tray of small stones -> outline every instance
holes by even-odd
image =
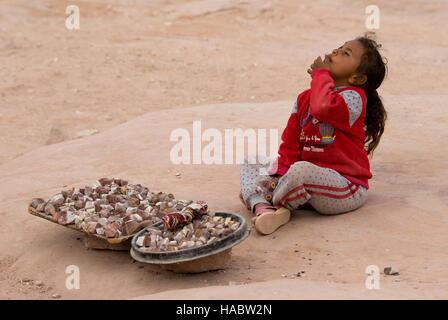
[[[117,244],[129,239],[139,231],[151,225],[161,222],[161,218],[167,214],[181,210],[194,201],[182,200],[176,200],[172,194],[150,192],[147,188],[139,184],[134,185],[125,180],[112,178],[101,178],[92,185],[81,188],[74,188],[62,191],[47,201],[40,198],[33,198],[28,207],[28,213],[64,226],[107,241],[111,244]]]
[[[147,227],[136,234],[133,238],[131,244],[131,255],[136,261],[153,264],[171,264],[189,261],[205,257],[219,253],[231,248],[244,240],[250,234],[250,230],[244,218],[236,214],[221,212],[208,212],[200,217],[194,219],[190,222],[173,230],[166,230],[162,222]]]

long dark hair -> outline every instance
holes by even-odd
[[[361,62],[357,70],[358,73],[366,75],[367,79],[366,83],[360,87],[364,90],[367,97],[367,105],[365,121],[366,130],[365,135],[365,148],[367,152],[367,155],[373,156],[373,151],[378,145],[384,131],[387,114],[381,99],[377,94],[376,90],[381,84],[386,76],[387,68],[387,60],[384,59],[379,52],[381,45],[374,40],[374,33],[366,33],[364,36],[356,38],[363,46],[365,51],[361,59]]]

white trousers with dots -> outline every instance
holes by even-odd
[[[251,156],[245,158],[244,162],[240,167],[241,192],[247,208],[253,212],[255,204],[262,203],[268,203],[278,206],[282,206],[291,210],[311,208],[322,214],[339,214],[354,210],[362,206],[367,199],[367,188],[354,184],[333,169],[323,168],[306,161],[298,161],[292,165],[284,176],[276,177],[266,175],[267,170],[272,169],[272,159],[260,156]],[[276,186],[271,184],[277,182]]]

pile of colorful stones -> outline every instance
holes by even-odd
[[[122,179],[114,179],[102,178],[95,182],[93,186],[87,186],[83,188],[74,188],[62,191],[51,199],[47,201],[40,198],[32,199],[30,206],[35,210],[46,215],[56,222],[63,225],[74,225],[78,229],[90,234],[95,234],[111,238],[117,238],[134,234],[145,227],[160,221],[162,217],[168,214],[180,211],[194,201],[176,200],[172,194],[150,192],[147,188],[139,184],[133,185]]]
[[[204,245],[210,244],[218,240],[228,236],[239,228],[240,223],[229,217],[218,216],[211,212],[209,212],[197,218],[183,226],[179,226],[173,230],[160,229],[156,227],[147,227],[145,233],[136,239],[136,245],[143,251],[152,252],[175,251],[197,247]]]

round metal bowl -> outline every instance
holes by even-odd
[[[215,215],[225,218],[229,217],[240,223],[239,228],[227,236],[216,241],[210,244],[206,244],[199,247],[184,249],[176,251],[152,252],[148,249],[144,250],[137,246],[136,243],[137,238],[147,232],[146,228],[137,233],[132,239],[131,244],[131,255],[133,259],[140,262],[152,264],[170,264],[195,260],[201,258],[217,254],[231,248],[241,242],[249,236],[250,230],[244,218],[236,214],[221,212],[216,212]],[[161,222],[151,226],[163,230],[163,223]]]

